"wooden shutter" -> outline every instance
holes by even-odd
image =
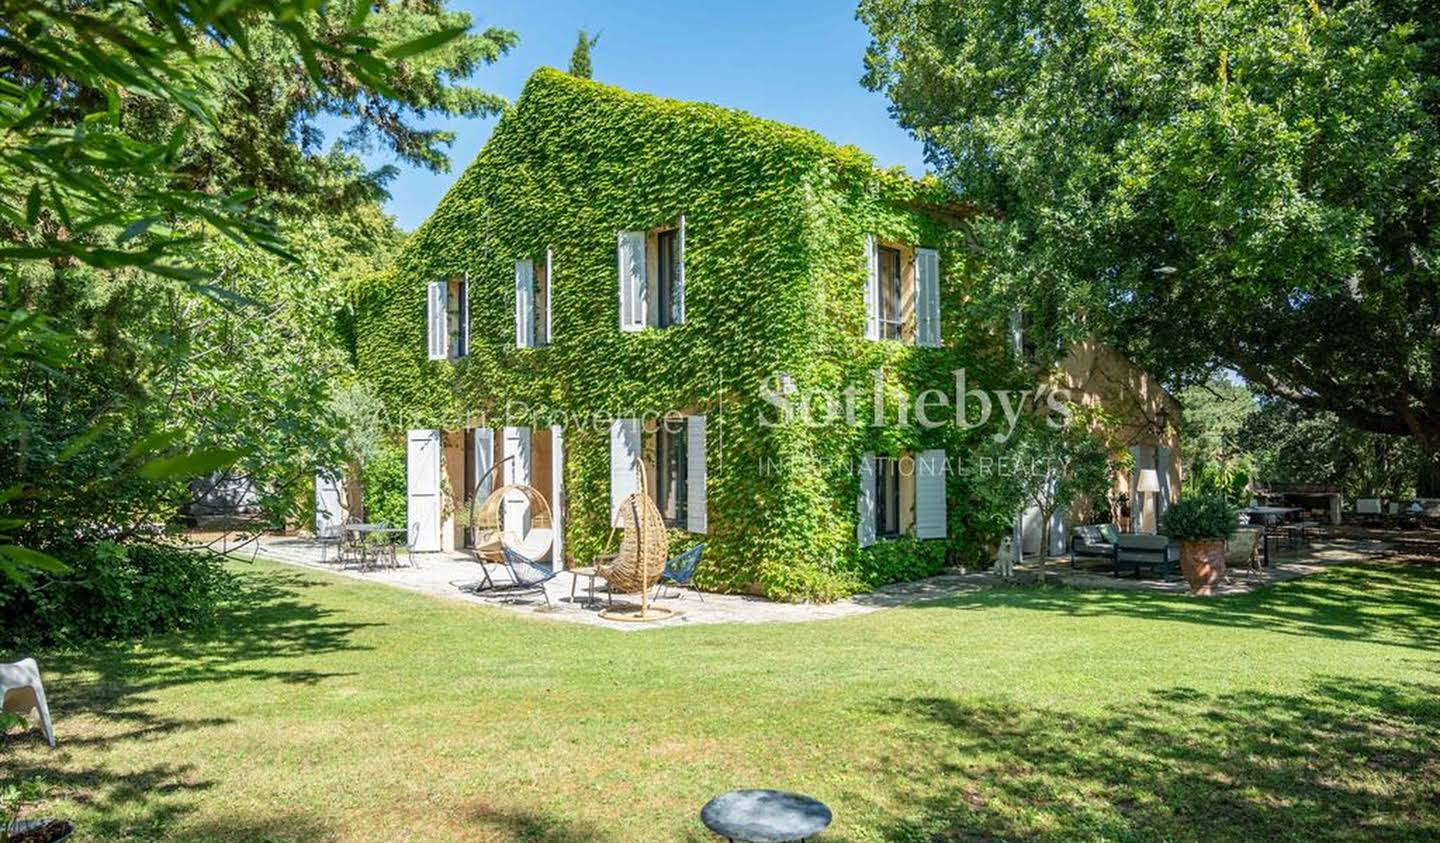
[[[409,430],[407,437],[407,521],[408,539],[413,550],[421,552],[441,551],[441,431],[434,429]]]
[[[707,440],[706,427],[706,417],[701,415],[687,417],[687,531],[694,533],[708,533],[708,521],[706,487],[707,472],[706,457]]]
[[[462,327],[462,355],[468,355],[470,351],[470,314],[468,280],[468,272],[463,276],[461,287]]]
[[[878,248],[873,234],[865,237],[865,255],[867,270],[867,275],[864,290],[864,302],[866,323],[865,328],[865,339],[876,340],[880,339],[879,312],[879,278],[880,272]]]
[[[685,255],[686,221],[685,217],[682,213],[679,219],[677,234],[677,262],[675,268],[676,274],[674,292],[675,300],[674,309],[676,313],[675,324],[683,324],[685,320]]]
[[[645,327],[648,309],[646,266],[646,236],[644,232],[619,232],[617,249],[619,296],[619,322],[621,331],[640,331]]]
[[[340,488],[340,476],[336,473],[322,469],[315,474],[315,534],[317,538],[334,538],[339,536],[340,526],[343,522],[345,514],[342,507]]]
[[[876,540],[876,456],[874,452],[864,452],[859,469],[860,488],[857,503],[857,540],[861,548],[873,545]]]
[[[550,499],[553,539],[551,560],[552,566],[557,569],[564,567],[564,536],[565,514],[564,463],[564,432],[562,426],[552,425],[550,429],[551,435],[551,495]]]
[[[502,456],[505,461],[502,472],[505,484],[516,484],[531,485],[531,437],[529,427],[505,427],[503,431]],[[503,503],[502,529],[522,538],[529,532],[529,499],[519,491],[507,495]]]
[[[546,253],[545,274],[546,281],[544,291],[545,298],[544,305],[545,318],[544,323],[544,329],[545,344],[554,343],[553,326],[553,310],[552,306],[555,281],[553,270],[553,250],[547,249]]]
[[[946,463],[945,452],[939,448],[921,452],[916,459],[915,482],[915,525],[916,537],[920,539],[945,538],[947,533],[946,480]]]
[[[610,471],[612,526],[620,526],[619,514],[621,502],[630,494],[639,488],[639,465],[641,458],[641,441],[640,422],[636,419],[617,419],[611,424],[610,439]]]
[[[428,284],[427,311],[427,323],[428,355],[430,360],[443,360],[448,358],[448,284],[442,280]]]
[[[534,308],[534,266],[532,260],[515,260],[515,324],[516,346],[520,348],[530,348],[534,346],[535,313]]]
[[[935,249],[919,248],[916,252],[916,300],[917,344],[923,347],[941,347],[939,279],[939,262],[938,253]]]
[[[475,499],[482,503],[496,487],[496,479],[491,473],[494,467],[494,430],[489,428],[477,428],[472,430],[473,442],[473,462],[472,470],[477,486],[475,490],[466,490],[473,493]]]

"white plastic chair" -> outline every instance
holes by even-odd
[[[43,686],[37,664],[31,657],[12,664],[0,664],[0,706],[4,711],[28,717],[32,711],[37,712],[41,726],[49,745],[53,748],[56,744]]]

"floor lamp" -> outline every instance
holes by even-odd
[[[1141,469],[1137,481],[1136,490],[1139,507],[1138,517],[1134,526],[1134,532],[1139,533],[1143,531],[1144,523],[1144,515],[1147,510],[1146,501],[1146,495],[1160,493],[1157,469]],[[1158,521],[1156,525],[1158,533]]]

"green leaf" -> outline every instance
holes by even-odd
[[[129,452],[132,457],[161,450],[176,442],[180,437],[184,435],[184,431],[179,429],[171,429],[150,434],[132,445]]]
[[[40,183],[33,184],[27,197],[26,206],[26,220],[28,224],[32,226],[37,223],[40,209],[41,196]]]
[[[436,49],[462,36],[468,31],[468,27],[453,27],[439,30],[387,49],[383,53],[386,57],[396,60],[400,60]]]
[[[47,554],[17,545],[2,545],[0,549],[0,555],[6,558],[17,566],[52,573],[66,573],[71,569],[64,563],[54,557]]]
[[[200,476],[231,465],[241,456],[240,452],[227,449],[201,449],[190,453],[156,458],[146,463],[139,469],[139,474],[146,479],[159,480]]]
[[[117,245],[121,245],[142,234],[162,218],[158,216],[153,216],[134,221],[123,230],[116,240]]]

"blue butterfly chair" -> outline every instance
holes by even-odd
[[[547,606],[551,605],[544,587],[545,583],[556,577],[559,572],[558,568],[554,569],[540,565],[527,557],[507,547],[502,546],[504,563],[512,578],[513,584],[500,589],[508,593],[538,591],[544,599]]]
[[[665,568],[655,588],[655,598],[659,597],[663,586],[688,587],[693,589],[703,603],[703,594],[694,583],[694,574],[702,556],[705,545],[703,543],[695,546],[666,562]]]

